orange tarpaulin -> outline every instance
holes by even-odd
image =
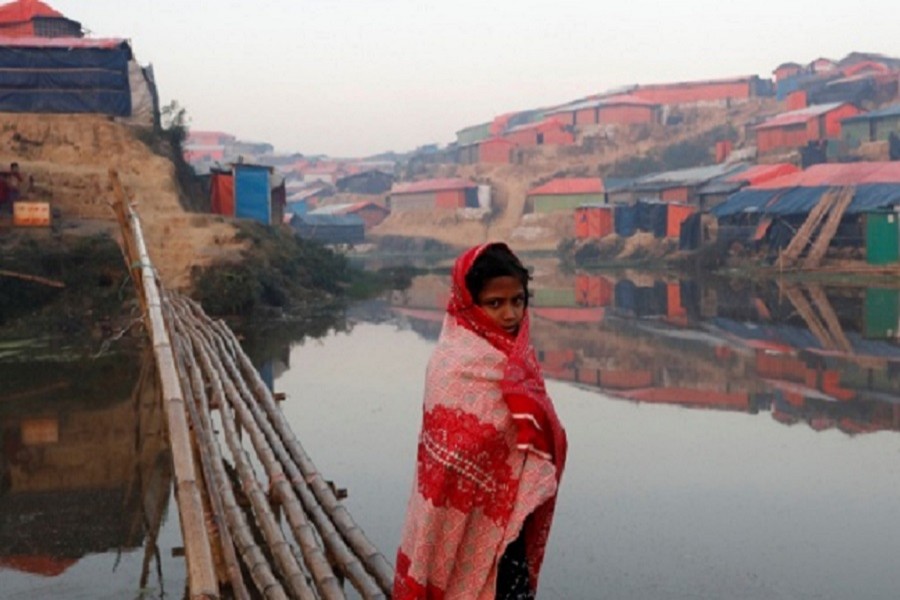
[[[232,174],[228,173],[214,173],[211,175],[210,196],[212,213],[230,216],[235,216],[234,185],[234,180]]]

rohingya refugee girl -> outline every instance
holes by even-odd
[[[423,422],[419,440],[415,478],[397,559],[393,599],[491,599],[534,598],[566,454],[566,436],[546,392],[529,335],[527,270],[505,244],[495,243],[474,247],[457,258],[452,275],[452,292],[439,341],[427,367]]]

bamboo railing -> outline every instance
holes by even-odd
[[[125,195],[114,172],[109,173],[115,197],[114,208],[122,226],[124,253],[133,273],[155,347],[159,344],[169,355],[156,358],[161,379],[178,386],[178,401],[167,402],[171,434],[183,435],[190,425],[191,439],[172,446],[173,461],[187,461],[197,454],[200,469],[194,467],[194,479],[180,478],[176,464],[176,485],[192,492],[190,501],[179,499],[191,598],[215,598],[220,585],[225,596],[239,598],[259,597],[338,600],[346,598],[342,582],[346,579],[363,599],[389,598],[394,569],[365,535],[301,446],[273,397],[228,326],[207,316],[198,304],[178,294],[159,289],[142,240],[139,219],[127,205]],[[188,483],[199,479],[203,486]]]

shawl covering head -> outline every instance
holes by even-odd
[[[419,599],[494,599],[498,563],[508,543],[523,535],[531,585],[536,590],[566,455],[566,436],[547,393],[530,339],[527,309],[517,334],[508,334],[478,306],[466,287],[465,276],[489,243],[468,250],[457,259],[452,274],[452,291],[441,335],[427,370],[422,431],[419,438],[415,479],[400,544],[393,596],[396,600]]]

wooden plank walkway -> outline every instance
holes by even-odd
[[[363,599],[390,598],[394,568],[369,540],[300,444],[267,387],[227,326],[205,314],[200,306],[187,298],[160,288],[143,239],[137,214],[126,204],[127,198],[114,172],[109,172],[115,198],[113,206],[122,228],[124,252],[133,276],[155,352],[158,374],[162,384],[175,472],[176,492],[187,561],[188,595],[191,599],[234,598],[286,598],[339,600],[346,597],[343,582],[347,581]]]

